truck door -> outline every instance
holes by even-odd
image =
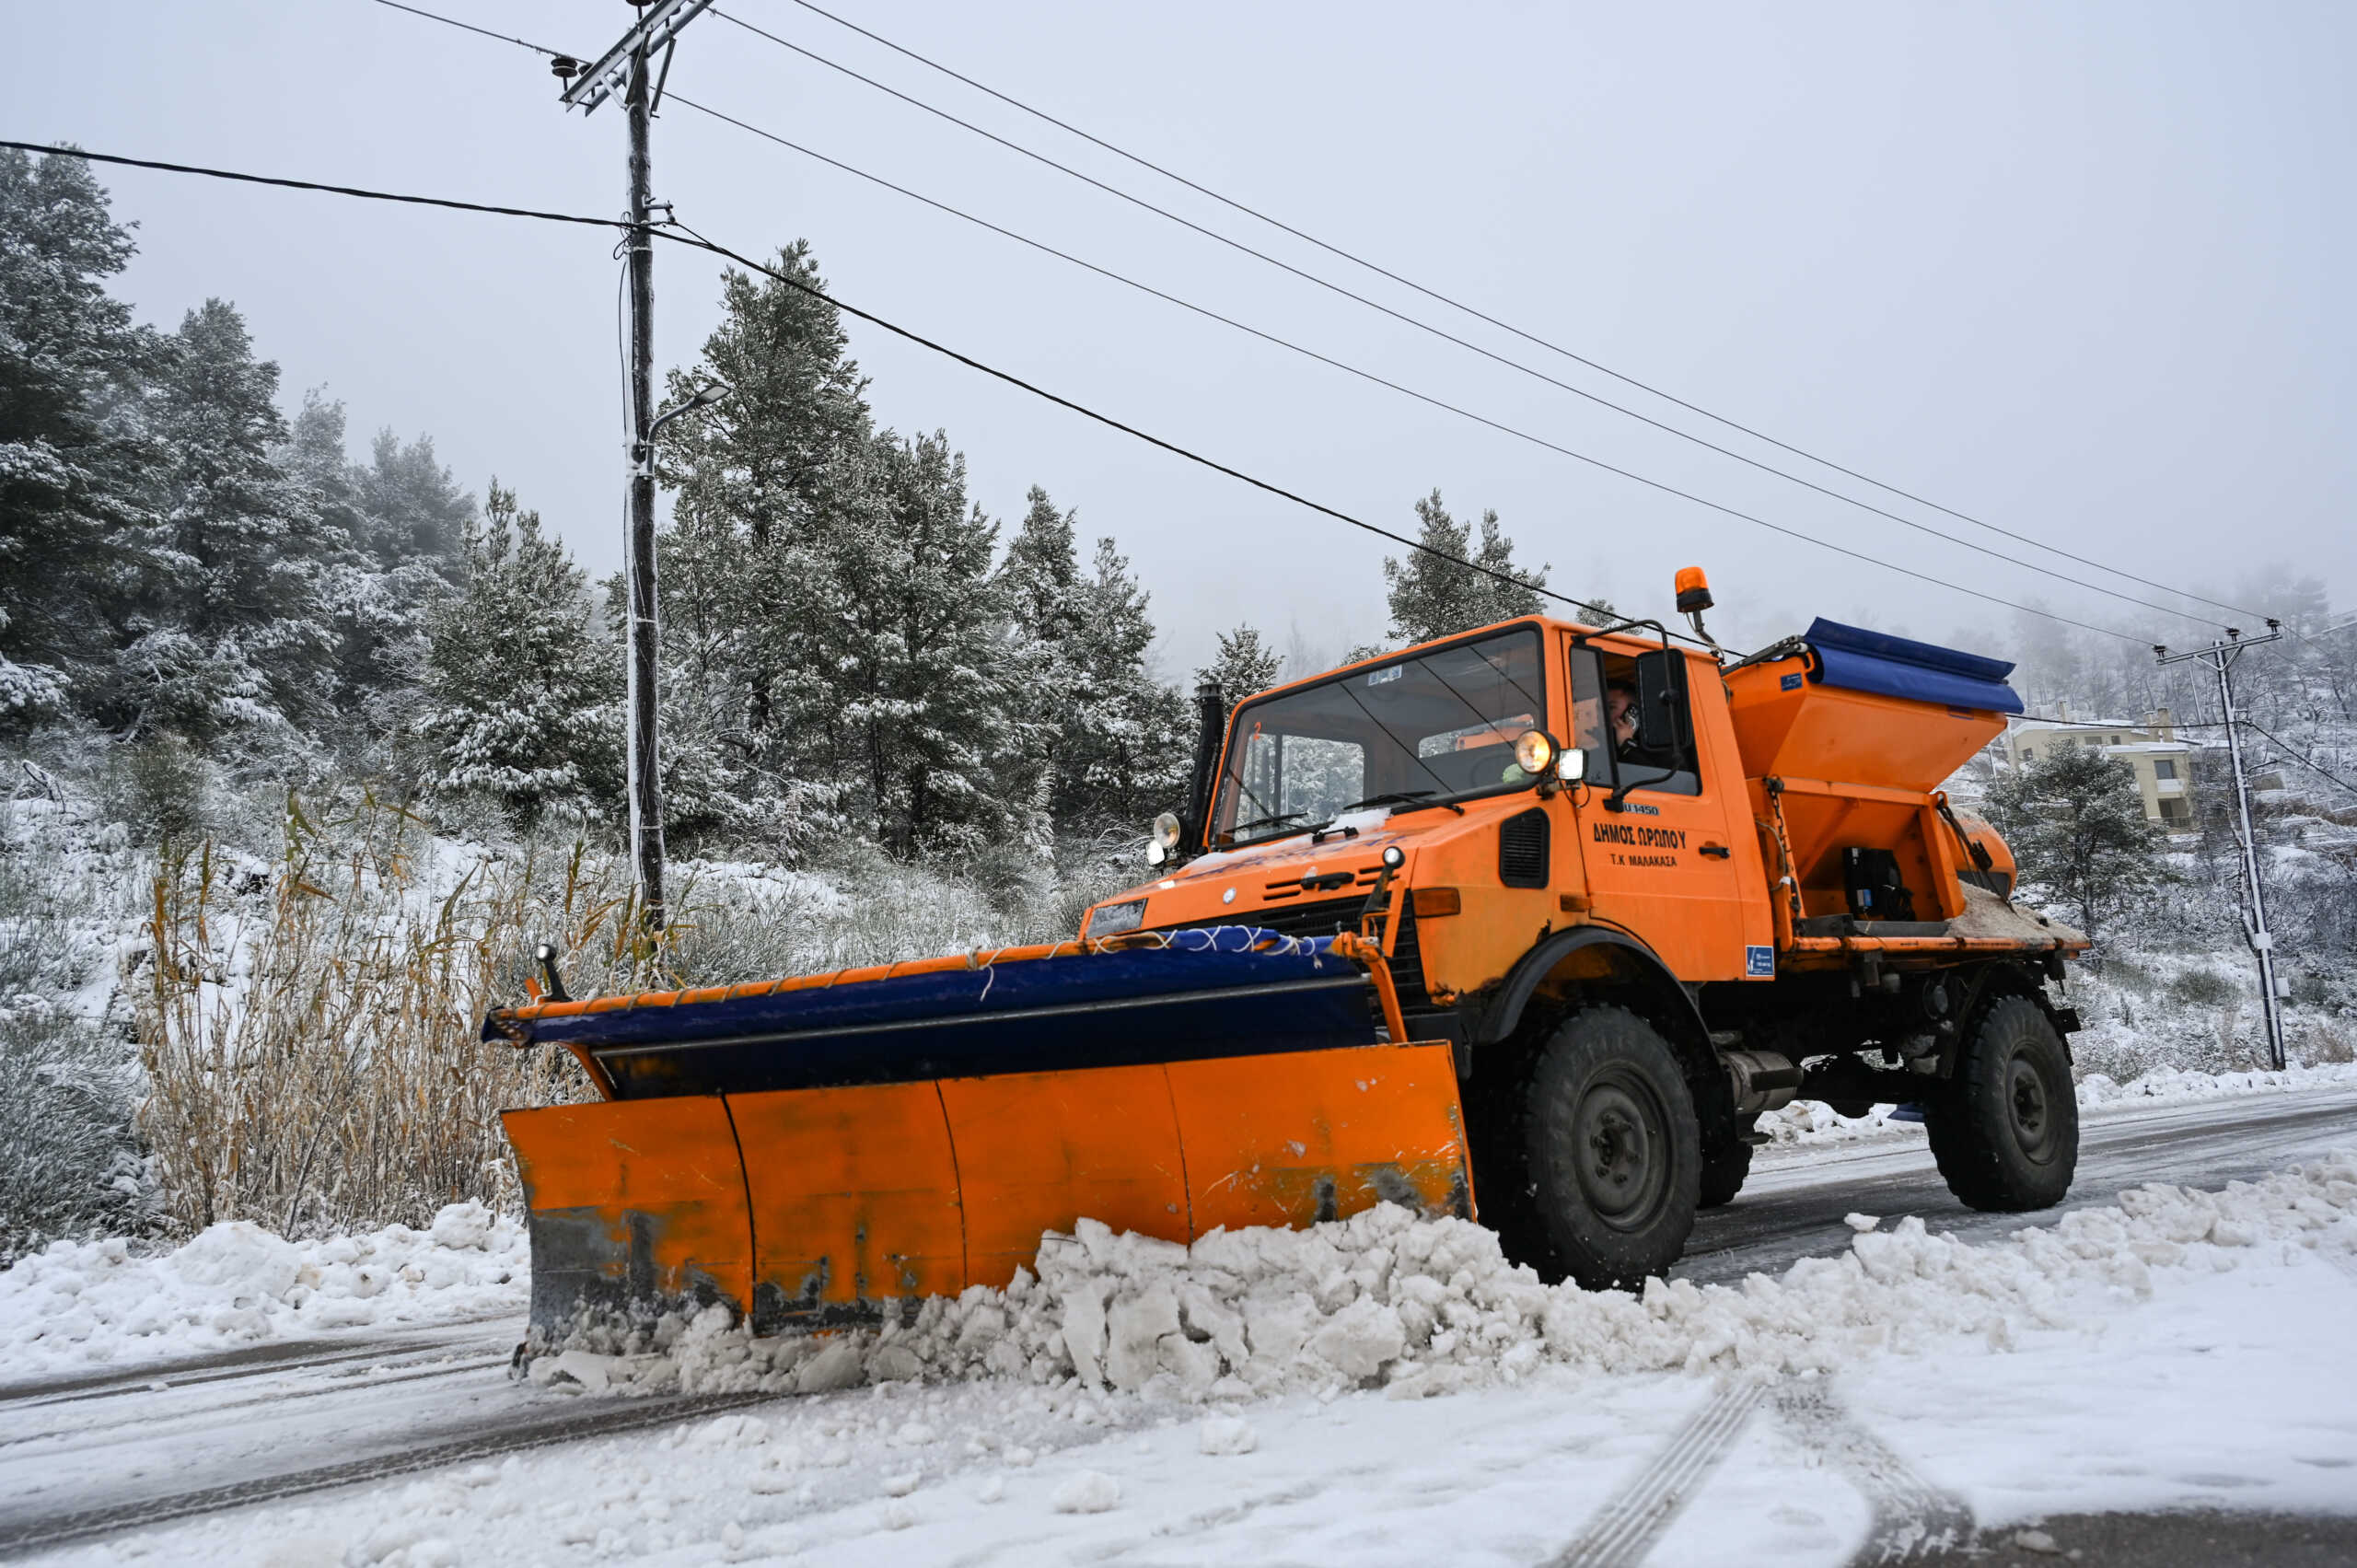
[[[1699,724],[1689,683],[1689,655],[1667,648],[1624,654],[1592,645],[1571,647],[1570,686],[1573,705],[1573,743],[1586,752],[1585,784],[1573,792],[1575,831],[1588,888],[1589,919],[1621,927],[1649,945],[1684,981],[1743,978],[1747,959],[1736,866],[1754,858],[1741,854],[1730,823],[1741,819],[1748,835],[1747,802],[1727,800],[1724,780],[1732,776],[1712,749],[1732,743],[1723,725]],[[1634,735],[1614,722],[1624,711],[1634,717]]]

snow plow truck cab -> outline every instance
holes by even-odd
[[[2003,662],[1829,622],[1742,660],[1676,642],[1654,621],[1605,628],[1531,617],[1423,645],[1227,703],[1206,688],[1190,799],[1153,826],[1149,880],[1093,906],[1074,941],[783,981],[502,1009],[485,1035],[572,1050],[601,1099],[506,1113],[530,1206],[536,1335],[723,1300],[761,1332],[876,1320],[921,1296],[1009,1282],[1051,1232],[1086,1218],[1183,1242],[1220,1226],[1316,1224],[1384,1201],[1491,1225],[1514,1259],[1590,1287],[1634,1285],[1677,1261],[1699,1208],[1730,1202],[1745,1179],[1761,1113],[1805,1096],[1854,1117],[1877,1102],[1918,1105],[1950,1190],[1976,1209],[2038,1209],[2061,1200],[2075,1167],[2078,1120],[2065,1039],[2078,1020],[2049,989],[2085,939],[2011,902],[2014,864],[1996,832],[1937,789],[2020,708]]]

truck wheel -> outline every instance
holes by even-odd
[[[1693,1223],[1701,1167],[1699,1125],[1689,1089],[1667,1043],[1638,1016],[1619,1006],[1590,1006],[1574,1014],[1558,1028],[1538,1054],[1525,1089],[1523,1153],[1534,1212],[1532,1262],[1550,1280],[1567,1276],[1586,1288],[1633,1287],[1668,1269],[1679,1257]]]
[[[1705,1155],[1701,1170],[1698,1207],[1707,1209],[1725,1205],[1736,1196],[1747,1179],[1752,1158],[1753,1145],[1737,1140],[1730,1140],[1727,1144],[1714,1147]]]
[[[1967,1206],[1982,1211],[2011,1212],[2046,1208],[2059,1202],[2071,1188],[2078,1147],[2078,1109],[2065,1047],[2041,1009],[2026,997],[2006,994],[1985,1010],[1960,1052],[1954,1076],[1942,1095],[1923,1104],[1928,1138],[1938,1167],[1956,1197]]]

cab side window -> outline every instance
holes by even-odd
[[[1587,755],[1587,777],[1593,786],[1611,790],[1626,786],[1630,793],[1700,794],[1698,753],[1682,654],[1668,650],[1632,656],[1576,647],[1572,652],[1573,739]]]

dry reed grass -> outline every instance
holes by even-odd
[[[533,945],[552,941],[573,995],[813,972],[1070,933],[1090,894],[1080,881],[1050,874],[1013,889],[856,854],[821,877],[730,875],[702,881],[686,866],[666,931],[646,935],[621,862],[585,845],[499,852],[452,844],[408,809],[364,793],[320,815],[289,794],[277,863],[265,866],[210,839],[160,863],[146,919],[152,954],[136,1010],[148,1093],[136,1120],[173,1229],[189,1232],[225,1219],[250,1219],[284,1233],[423,1222],[443,1203],[472,1198],[513,1209],[521,1199],[497,1110],[589,1096],[571,1057],[478,1040],[487,1009],[522,998]]]
[[[149,1091],[137,1117],[172,1224],[184,1231],[238,1217],[289,1234],[323,1228],[423,1223],[442,1204],[472,1198],[509,1207],[517,1200],[514,1167],[496,1118],[500,1109],[578,1098],[584,1087],[570,1058],[479,1040],[481,1018],[495,1000],[520,998],[522,959],[537,935],[552,934],[586,982],[599,984],[655,974],[662,955],[638,939],[631,900],[613,890],[611,866],[577,846],[558,869],[531,854],[471,854],[460,865],[409,810],[366,794],[342,810],[315,818],[289,795],[281,857],[260,889],[254,873],[210,841],[166,861],[155,878],[148,923],[153,957],[137,1015]]]

